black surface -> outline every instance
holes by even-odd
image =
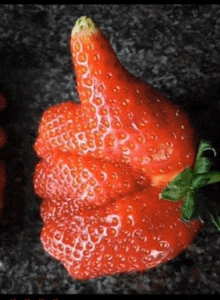
[[[120,275],[92,280],[85,282],[76,281],[69,276],[60,263],[51,258],[42,248],[39,238],[39,234],[42,224],[38,213],[40,201],[33,193],[32,176],[37,159],[32,149],[41,115],[46,108],[62,101],[77,98],[69,48],[69,39],[71,30],[76,20],[83,15],[89,15],[98,23],[109,39],[122,63],[134,74],[157,87],[175,102],[183,106],[189,113],[202,138],[210,140],[219,154],[214,160],[214,168],[220,171],[220,140],[219,136],[220,114],[220,57],[219,53],[220,39],[220,5],[214,5],[4,5],[0,5],[0,88],[6,94],[8,105],[2,117],[10,140],[4,152],[7,163],[8,181],[5,197],[5,205],[1,218],[0,231],[0,294],[36,294],[133,293],[207,293],[220,294],[220,234],[215,227],[207,223],[189,248],[173,261],[144,273]],[[200,196],[215,212],[219,207],[219,196],[220,186],[217,184],[212,187],[204,189],[200,192]]]

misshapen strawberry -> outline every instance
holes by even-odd
[[[200,220],[183,221],[181,215],[182,200],[173,202],[161,199],[165,193],[168,200],[171,194],[165,189],[168,183],[194,165],[198,146],[194,131],[185,113],[177,106],[170,102],[150,85],[133,76],[121,65],[107,39],[90,18],[82,17],[75,24],[71,37],[71,49],[77,82],[77,88],[81,103],[76,103],[69,101],[50,108],[44,112],[39,128],[38,136],[34,148],[41,160],[37,166],[34,176],[34,187],[37,194],[42,197],[41,214],[44,224],[41,234],[41,238],[44,248],[54,257],[63,263],[72,277],[79,279],[88,279],[122,272],[146,270],[173,258],[190,244],[201,226]],[[193,174],[187,182],[186,193],[192,182]],[[168,187],[176,189],[176,184]]]
[[[77,21],[72,33],[71,47],[77,82],[77,89],[81,101],[81,105],[71,102],[67,102],[53,108],[44,114],[39,130],[40,136],[36,143],[35,148],[40,156],[52,149],[61,148],[72,151],[73,150],[82,155],[91,155],[96,158],[107,158],[131,163],[133,167],[142,168],[149,174],[155,175],[155,184],[162,180],[164,185],[187,165],[192,165],[195,158],[196,148],[195,134],[186,115],[181,109],[170,102],[150,85],[133,76],[120,64],[107,39],[89,18],[82,18]],[[47,120],[50,114],[51,122]]]

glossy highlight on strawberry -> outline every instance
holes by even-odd
[[[198,145],[196,136],[187,116],[180,107],[175,105],[153,87],[130,74],[120,63],[107,38],[89,17],[82,17],[77,20],[72,32],[70,44],[80,103],[69,101],[58,104],[46,110],[43,115],[39,127],[38,135],[34,148],[40,159],[34,174],[34,187],[37,195],[43,199],[41,206],[41,216],[44,222],[41,237],[42,243],[47,252],[63,263],[71,276],[82,280],[124,272],[130,272],[146,270],[175,257],[191,243],[201,226],[198,220],[183,222],[181,218],[181,200],[177,203],[161,199],[161,191],[174,178],[186,168],[194,166]]]

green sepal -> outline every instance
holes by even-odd
[[[207,183],[208,184],[212,184],[220,182],[220,172],[216,171],[212,171],[211,173],[210,171],[208,175],[209,179]]]
[[[183,204],[181,208],[181,217],[183,221],[190,221],[195,214],[195,204],[196,202],[194,192],[190,190],[189,189],[184,197],[184,199]]]
[[[196,158],[196,163],[200,157],[201,158],[204,152],[208,150],[214,150],[211,146],[211,145],[208,141],[202,140],[201,140],[198,150]]]
[[[192,184],[191,189],[195,191],[199,190],[201,188],[205,185],[206,185],[209,180],[209,175],[208,173],[205,173],[201,174],[194,174],[193,178],[192,179]]]
[[[206,157],[200,157],[196,162],[196,163],[194,167],[194,173],[197,174],[206,173],[210,171],[211,165],[210,159]]]
[[[212,145],[208,142],[203,140],[201,140],[198,151],[196,158],[196,162],[194,168],[194,174],[206,173],[210,171],[211,166],[211,162],[209,158],[203,156],[204,152],[210,150],[216,151],[210,146]]]
[[[186,168],[179,174],[174,178],[174,180],[169,183],[163,190],[161,194],[162,198],[167,199],[165,200],[177,201],[183,197],[190,187],[191,185],[192,176],[192,172],[190,168]]]
[[[220,172],[216,171],[210,171],[211,167],[211,162],[209,158],[203,156],[205,151],[212,150],[216,155],[215,149],[211,147],[210,143],[206,141],[202,140],[200,143],[196,159],[195,165],[193,170],[187,167],[170,182],[161,192],[160,197],[166,200],[177,201],[181,199],[183,200],[183,204],[181,208],[181,214],[182,220],[187,221],[193,218],[198,218],[198,214],[196,211],[196,192],[201,188],[206,185],[215,183],[220,182]],[[220,222],[220,218],[218,221]],[[216,223],[212,222],[216,225]]]
[[[211,171],[206,173],[200,174],[194,174],[192,181],[192,188],[193,190],[197,190],[204,186],[204,185],[217,183],[220,182],[220,172],[216,171]]]

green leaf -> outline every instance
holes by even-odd
[[[220,172],[216,171],[213,171],[208,173],[209,179],[207,183],[208,184],[212,184],[220,182]]]
[[[175,177],[173,181],[172,181],[162,190],[161,197],[167,200],[176,201],[177,201],[183,197],[190,187],[191,185],[192,176],[192,172],[190,168],[185,168],[180,174]]]
[[[205,157],[203,157],[204,152],[208,150],[213,150],[210,143],[206,141],[202,140],[201,141],[198,150],[197,156],[196,158],[196,162],[194,168],[194,172],[195,174],[209,172],[210,170],[211,163],[209,158]]]
[[[196,161],[201,157],[202,157],[203,153],[208,150],[213,150],[213,148],[212,148],[210,143],[208,141],[202,140],[201,140],[197,154]]]
[[[193,175],[192,181],[192,185],[191,189],[193,190],[197,190],[204,186],[204,185],[217,183],[220,182],[220,172],[216,171],[209,172],[200,174],[197,174]]]
[[[205,173],[210,171],[211,163],[209,158],[205,157],[200,157],[199,160],[198,158],[194,167],[194,173],[197,174]]]
[[[210,143],[202,140],[199,147],[194,168],[192,171],[188,166],[170,182],[161,192],[160,197],[166,200],[177,201],[181,199],[183,200],[183,204],[181,208],[181,216],[182,220],[187,222],[193,218],[198,219],[200,215],[198,211],[198,200],[196,196],[196,192],[205,185],[220,182],[220,172],[216,171],[210,171],[211,167],[211,160],[207,157],[203,156],[204,152],[208,150],[212,150],[216,156],[216,152],[214,148],[212,148]],[[217,222],[212,216],[212,221],[220,232],[220,217],[218,217]]]
[[[186,194],[184,198],[184,200],[183,204],[181,208],[181,216],[184,221],[188,221],[192,219],[192,218],[195,213],[196,200],[195,197],[194,192],[193,192],[189,190]]]
[[[209,173],[204,173],[202,174],[196,174],[193,176],[191,189],[194,191],[197,191],[198,190],[205,185],[206,185],[209,180]]]

